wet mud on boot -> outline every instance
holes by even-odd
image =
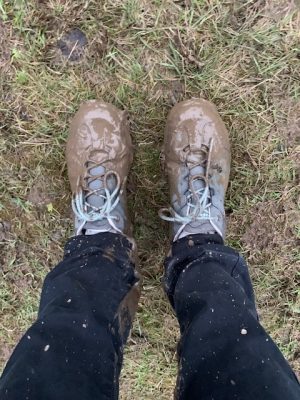
[[[73,196],[72,206],[75,216],[75,225],[76,233],[89,235],[104,232],[120,233],[129,236],[133,235],[127,209],[126,194],[126,183],[133,156],[132,146],[129,129],[129,124],[126,112],[119,110],[114,106],[100,101],[93,100],[82,104],[71,123],[66,152],[69,179]]]
[[[171,222],[171,234],[173,241],[194,234],[218,234],[224,239],[226,226],[225,218],[224,201],[229,179],[231,154],[228,132],[214,105],[204,99],[191,99],[177,104],[169,113],[166,126],[164,144],[165,168],[167,173],[170,191],[171,207],[161,209],[159,213],[162,219]]]

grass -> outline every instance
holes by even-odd
[[[157,210],[168,203],[168,192],[159,159],[166,116],[172,105],[185,98],[204,97],[216,104],[230,132],[233,155],[231,180],[226,203],[228,214],[228,243],[241,251],[248,261],[262,321],[296,371],[300,373],[299,320],[300,305],[299,284],[299,202],[300,90],[299,5],[297,1],[248,1],[222,2],[218,0],[189,0],[183,1],[161,0],[47,1],[0,0],[0,98],[1,134],[0,139],[1,197],[0,202],[1,288],[0,295],[1,323],[0,328],[1,360],[4,365],[17,340],[35,317],[43,278],[60,259],[64,243],[72,231],[69,187],[67,182],[64,149],[70,119],[82,101],[93,98],[100,98],[129,110],[132,121],[132,134],[135,146],[135,162],[129,183],[129,198],[144,278],[144,289],[131,339],[127,347],[121,386],[121,399],[170,399],[176,377],[176,343],[178,336],[177,324],[160,286],[163,259],[168,247],[168,227],[159,221]],[[88,42],[80,62],[74,63],[60,56],[57,40],[72,28],[79,28],[86,34]]]

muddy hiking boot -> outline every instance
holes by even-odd
[[[218,234],[224,238],[226,226],[225,222],[224,199],[229,180],[230,166],[230,146],[228,133],[214,105],[204,99],[192,99],[177,104],[170,112],[168,116],[165,133],[164,147],[165,167],[168,177],[171,201],[171,207],[159,210],[161,218],[172,223],[172,235],[173,241],[192,234]]]
[[[66,153],[69,179],[73,195],[72,206],[75,216],[75,227],[77,235],[81,234],[90,235],[102,232],[120,233],[131,237],[131,224],[128,217],[126,201],[126,182],[133,156],[132,144],[130,136],[128,118],[126,112],[119,110],[114,106],[100,101],[93,100],[83,103],[72,120],[67,144]]]

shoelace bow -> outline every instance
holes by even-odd
[[[118,216],[113,216],[112,213],[118,204],[123,190],[119,175],[114,171],[108,171],[102,174],[94,175],[91,174],[91,169],[94,169],[103,165],[90,160],[86,161],[86,168],[87,172],[84,178],[85,184],[84,190],[80,185],[80,188],[76,195],[73,196],[72,203],[72,209],[75,214],[82,222],[77,230],[77,235],[81,232],[84,226],[88,222],[94,222],[106,219],[110,226],[117,232],[122,233],[120,229],[116,227],[114,220],[118,220]],[[88,198],[93,195],[96,195],[103,199],[103,205],[100,207],[96,207],[88,202]],[[116,186],[111,192],[108,187],[108,179],[112,177],[116,178]],[[103,183],[103,187],[96,189],[91,189],[90,184],[97,180],[101,180]]]
[[[214,217],[211,217],[211,209],[210,194],[208,174],[211,162],[211,153],[213,144],[213,140],[211,139],[208,147],[202,148],[205,155],[204,160],[197,165],[203,167],[206,169],[205,175],[199,174],[190,176],[189,181],[189,193],[187,196],[187,207],[185,215],[178,214],[173,207],[163,208],[159,211],[159,217],[165,221],[182,224],[175,236],[173,240],[175,241],[180,238],[181,233],[183,232],[187,225],[193,222],[200,221],[209,221],[213,228],[222,236],[220,230],[214,223]],[[195,189],[194,185],[196,181],[203,181],[204,187],[197,189]]]

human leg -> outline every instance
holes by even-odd
[[[165,289],[178,318],[181,331],[181,339],[179,347],[179,375],[176,393],[178,399],[229,400],[280,399],[284,398],[295,399],[300,397],[299,386],[294,374],[277,347],[259,323],[255,306],[253,291],[246,264],[236,251],[224,246],[225,231],[226,225],[225,220],[224,199],[229,179],[230,163],[230,144],[227,130],[214,105],[202,99],[193,99],[177,104],[170,112],[166,125],[164,149],[166,170],[168,175],[170,189],[171,207],[160,210],[160,216],[171,223],[171,235],[173,243],[170,255],[166,261]]]
[[[28,330],[20,341],[7,364],[0,381],[0,398],[12,400],[39,399],[49,400],[64,399],[118,399],[118,382],[123,356],[123,349],[127,339],[139,297],[138,278],[132,258],[132,244],[122,235],[110,233],[100,233],[95,235],[74,237],[66,244],[64,260],[47,275],[43,287],[37,321]]]
[[[73,196],[72,205],[74,211],[76,236],[68,242],[63,260],[46,278],[42,293],[38,319],[20,341],[6,367],[0,382],[1,399],[15,400],[26,399],[36,400],[71,399],[116,399],[118,395],[118,381],[122,360],[123,347],[128,336],[139,295],[139,277],[135,269],[135,244],[131,236],[131,226],[126,205],[126,181],[132,159],[132,148],[127,117],[125,112],[119,110],[112,105],[97,101],[90,101],[83,104],[73,119],[67,144],[67,155],[68,172]]]
[[[178,347],[179,369],[175,398],[184,400],[203,399],[225,400],[229,399],[252,400],[280,400],[284,398],[292,400],[300,398],[300,387],[295,375],[278,348],[260,324],[257,315],[252,287],[246,264],[242,257],[234,250],[223,245],[222,240],[218,235],[193,235],[181,239],[172,245],[172,254],[166,261],[166,269],[165,288],[176,313],[180,325],[181,339]]]

